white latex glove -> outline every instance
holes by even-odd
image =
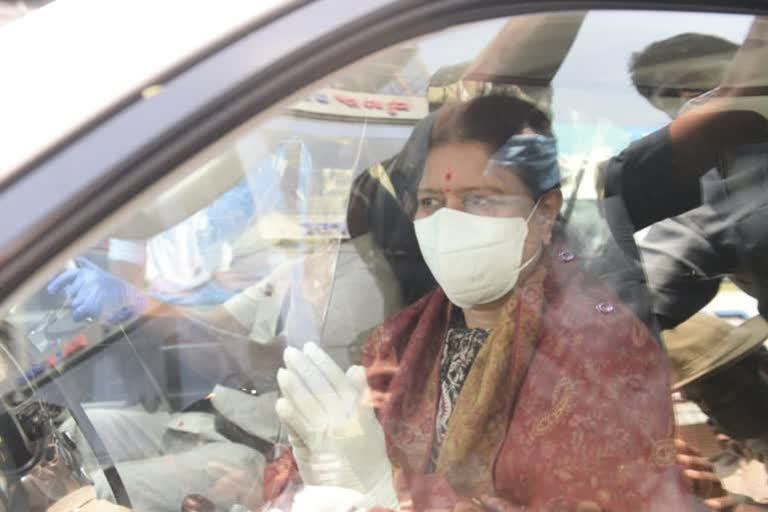
[[[276,403],[276,412],[289,431],[289,439],[304,484],[340,487],[354,490],[366,495],[365,506],[381,506],[397,508],[398,504],[392,480],[392,472],[386,451],[384,434],[371,406],[364,368],[357,366],[350,367],[346,375],[329,356],[313,343],[307,343],[302,351],[288,347],[284,353],[285,368],[278,371],[277,380],[283,395]]]
[[[363,504],[365,500],[364,496],[360,492],[344,488],[325,486],[316,486],[306,485],[293,496],[292,506],[289,512],[337,512],[364,511],[365,507]]]

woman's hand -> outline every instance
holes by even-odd
[[[285,368],[278,371],[278,383],[283,395],[276,403],[276,411],[287,428],[299,471],[305,484],[340,487],[359,491],[370,498],[369,506],[397,507],[397,500],[392,481],[392,472],[386,451],[384,434],[371,406],[365,372],[362,367],[353,366],[345,374],[332,359],[313,343],[307,343],[302,351],[288,347],[284,353]]]

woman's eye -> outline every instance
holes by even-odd
[[[469,196],[465,198],[464,202],[466,207],[483,208],[491,207],[497,203],[493,199],[486,197]]]
[[[419,199],[418,204],[419,208],[426,209],[430,209],[439,207],[439,201],[435,198],[428,197]]]
[[[464,201],[465,210],[470,213],[485,215],[516,216],[525,216],[530,210],[532,204],[530,200],[513,196],[491,195],[485,196],[465,196]]]

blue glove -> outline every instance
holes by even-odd
[[[52,295],[63,293],[67,296],[72,312],[72,318],[76,321],[82,321],[88,318],[99,319],[105,318],[107,324],[119,323],[143,312],[146,298],[138,289],[102,269],[85,258],[77,258],[78,268],[64,271],[56,277],[48,284],[47,291]]]

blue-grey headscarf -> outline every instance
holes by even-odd
[[[491,155],[487,172],[492,164],[495,165],[515,167],[517,174],[530,190],[536,199],[545,192],[560,185],[560,172],[557,159],[557,148],[555,138],[539,134],[519,134],[510,137],[504,145]]]

